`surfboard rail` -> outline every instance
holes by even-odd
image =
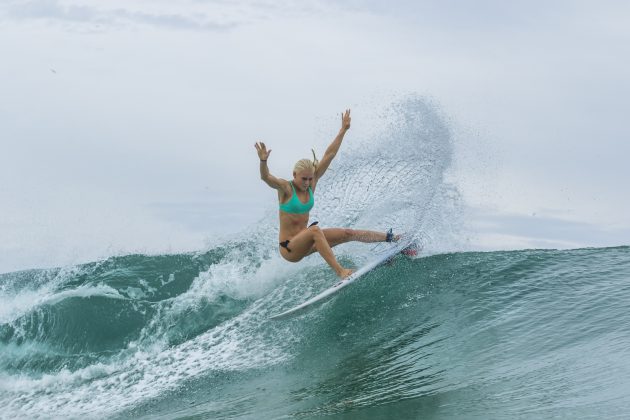
[[[349,276],[344,279],[339,281],[332,286],[304,302],[294,307],[270,317],[270,319],[275,320],[285,319],[294,316],[298,315],[317,304],[321,304],[334,296],[337,292],[353,283],[365,274],[371,271],[380,265],[385,263],[405,249],[411,246],[414,242],[413,238],[407,238],[403,237],[397,242],[393,243],[393,245],[380,253]]]

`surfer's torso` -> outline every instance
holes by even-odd
[[[314,194],[315,182],[312,186],[308,186],[308,190],[296,189],[292,181],[289,182],[293,192],[288,200],[283,203],[286,199],[286,194],[279,190],[279,212],[280,226],[279,237],[280,241],[291,239],[301,231],[306,228],[309,218],[309,213],[314,205]]]

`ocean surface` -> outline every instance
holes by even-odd
[[[84,264],[0,274],[0,418],[107,418],[284,419],[288,418],[389,419],[628,418],[630,408],[630,246],[560,250],[467,251],[458,245],[459,226],[464,222],[458,190],[446,180],[453,148],[447,123],[427,101],[412,98],[395,108],[375,147],[362,147],[340,155],[319,185],[312,215],[323,227],[342,226],[383,230],[390,227],[413,234],[424,250],[416,257],[398,256],[392,264],[379,267],[329,301],[296,318],[273,322],[268,317],[294,306],[333,284],[337,279],[319,256],[313,255],[294,265],[280,259],[277,249],[277,216],[272,191],[269,209],[258,224],[196,252],[161,255],[119,255]],[[334,248],[343,265],[358,267],[369,258],[375,245],[354,243]]]
[[[630,400],[630,247],[557,251],[551,250],[442,254],[411,259],[401,256],[391,265],[380,267],[332,300],[302,316],[284,321],[270,321],[269,316],[302,301],[335,281],[331,270],[318,263],[291,273],[267,261],[234,264],[252,257],[241,243],[198,254],[156,256],[128,255],[68,269],[26,271],[0,275],[0,417],[5,418],[312,418],[323,417],[361,419],[402,418],[628,418]],[[255,277],[264,288],[245,285]]]

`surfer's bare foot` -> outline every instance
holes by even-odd
[[[349,276],[355,271],[351,269],[347,269],[343,268],[341,272],[337,273],[340,278],[343,279],[344,279]]]

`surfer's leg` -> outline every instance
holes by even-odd
[[[323,230],[324,234],[330,246],[331,247],[351,241],[357,241],[366,243],[383,242],[387,240],[387,233],[365,230],[360,230],[341,228],[328,228]],[[393,240],[398,240],[398,234]]]
[[[342,267],[336,259],[322,229],[317,226],[312,226],[299,233],[291,239],[288,245],[291,251],[281,251],[284,258],[292,262],[296,262],[300,260],[305,256],[313,252],[313,250],[317,250],[323,258],[339,276],[343,278],[352,273],[352,270]]]

